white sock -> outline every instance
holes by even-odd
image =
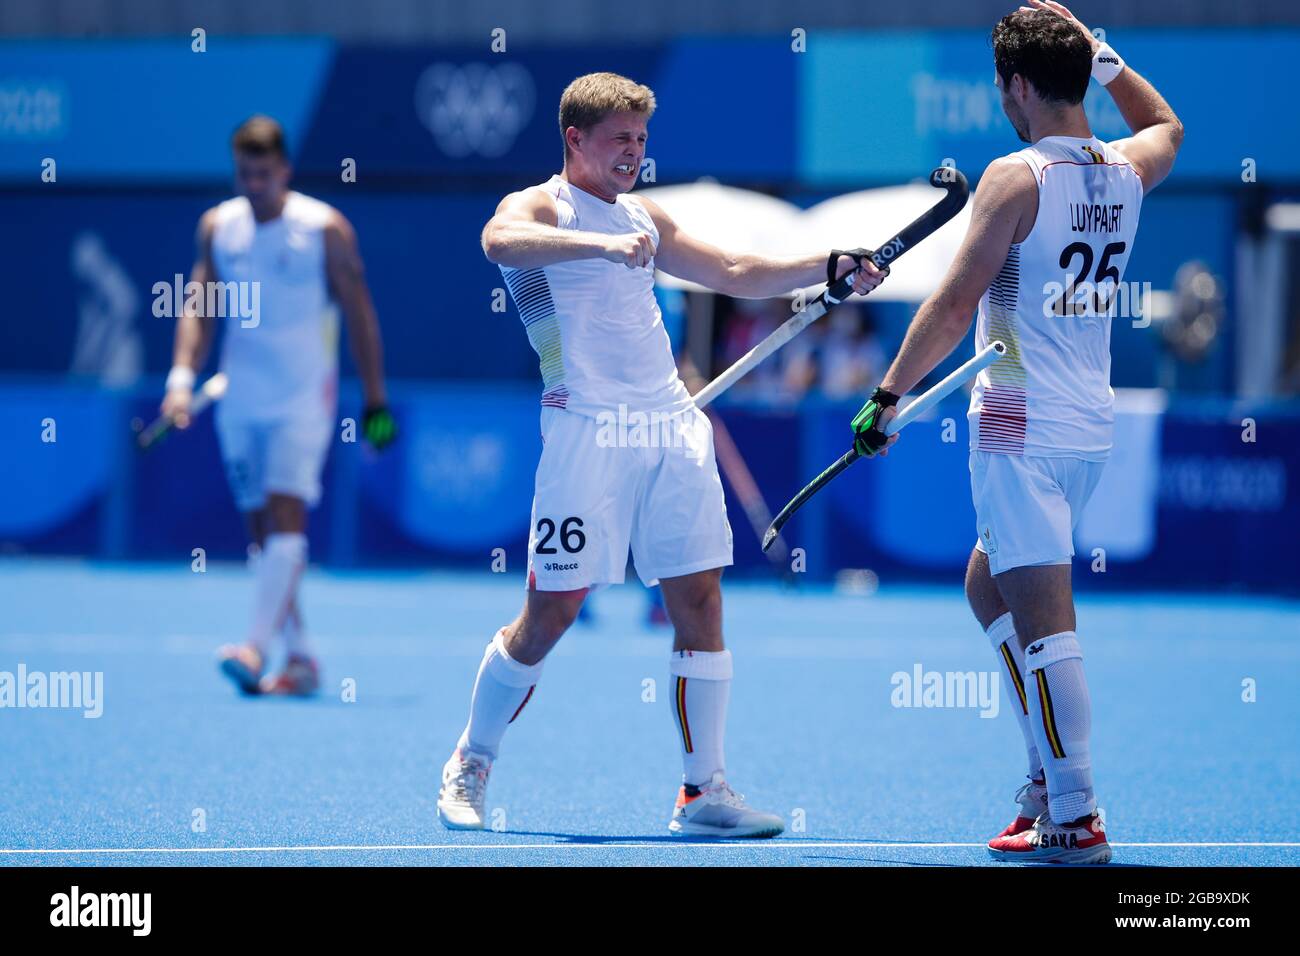
[[[285,533],[277,532],[267,536],[259,558],[255,561],[256,587],[253,618],[248,640],[265,658],[273,638],[283,626],[307,558],[307,537],[301,533]]]
[[[486,649],[474,687],[469,721],[458,742],[459,750],[468,750],[495,760],[507,726],[522,712],[540,678],[543,664],[525,665],[510,657],[504,645],[504,629],[498,631]]]
[[[1003,678],[1007,685],[1007,697],[1020,727],[1027,752],[1028,774],[1031,780],[1043,780],[1043,769],[1033,732],[1030,726],[1028,704],[1024,678],[1025,670],[1025,655],[1015,632],[1011,613],[1007,612],[995,620],[986,632],[1002,667]]]
[[[684,783],[700,787],[709,783],[715,771],[725,772],[724,741],[726,717],[733,669],[731,651],[709,652],[684,650],[673,652],[670,659],[673,693],[672,708],[683,753]]]
[[[1033,642],[1025,650],[1027,687],[1033,731],[1047,780],[1050,816],[1053,822],[1063,824],[1089,814],[1096,808],[1092,774],[1089,739],[1091,727],[1090,701],[1082,663],[1082,655],[1075,631],[1055,634]]]
[[[280,633],[289,654],[301,657],[313,658],[315,654],[313,644],[308,640],[295,593],[281,628]]]

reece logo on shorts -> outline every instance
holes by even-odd
[[[148,936],[151,931],[151,893],[81,893],[78,886],[73,885],[68,893],[57,893],[51,897],[50,925],[56,927],[131,927],[134,936]]]

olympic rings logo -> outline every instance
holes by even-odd
[[[529,71],[515,63],[494,64],[472,63],[461,65],[435,62],[420,75],[415,87],[415,108],[420,120],[431,132],[440,150],[451,158],[463,158],[475,155],[486,158],[500,157],[511,149],[518,135],[532,118],[536,100],[535,85]]]

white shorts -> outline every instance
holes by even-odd
[[[1028,457],[972,450],[969,461],[978,537],[976,548],[988,555],[992,575],[1019,567],[1069,563],[1074,554],[1073,531],[1102,474],[1105,462],[1062,457]]]
[[[537,472],[530,533],[528,587],[544,591],[574,590],[624,581],[629,545],[638,574],[647,587],[662,579],[732,565],[732,535],[714,455],[711,424],[703,413],[693,407],[660,427],[619,426],[617,421],[598,420],[559,408],[543,408],[541,422],[544,446]]]
[[[242,511],[257,510],[265,505],[268,494],[276,493],[301,498],[309,508],[317,503],[321,494],[321,477],[333,430],[333,417],[322,415],[303,416],[273,421],[228,420],[218,414],[215,423],[227,476],[237,507]]]

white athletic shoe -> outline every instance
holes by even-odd
[[[491,768],[491,760],[485,756],[470,751],[462,752],[458,747],[443,768],[442,783],[437,803],[437,817],[447,829],[471,830],[484,828],[484,807],[487,783]]]
[[[773,838],[783,832],[784,826],[781,817],[752,809],[745,805],[743,795],[737,793],[728,786],[721,772],[715,772],[710,783],[701,788],[696,796],[687,796],[685,785],[680,789],[669,830],[675,834],[719,838]]]

